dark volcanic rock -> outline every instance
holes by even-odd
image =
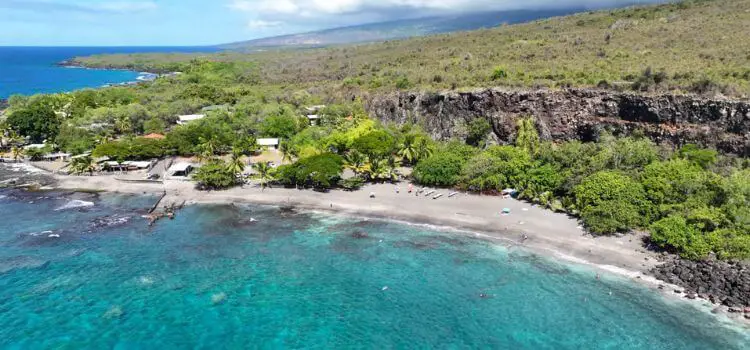
[[[516,119],[530,115],[534,117],[542,138],[556,140],[595,140],[601,130],[608,130],[619,135],[627,135],[636,132],[644,134],[659,143],[680,146],[686,143],[715,147],[723,152],[745,155],[750,154],[750,102],[710,99],[687,95],[663,95],[649,96],[630,93],[585,89],[523,91],[495,89],[485,89],[468,92],[443,92],[439,93],[405,92],[365,97],[367,111],[381,120],[400,124],[411,122],[421,124],[436,139],[464,138],[468,132],[466,126],[472,119],[485,118],[492,124],[492,138],[499,143],[508,143],[514,139]]]
[[[658,279],[678,285],[684,288],[687,295],[700,295],[707,296],[712,303],[724,305],[741,311],[746,307],[750,307],[750,265],[745,263],[710,260],[695,262],[674,258],[654,268],[651,272]]]

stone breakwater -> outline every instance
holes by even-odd
[[[700,298],[729,307],[730,312],[738,312],[749,311],[745,314],[750,315],[750,264],[745,263],[710,260],[697,262],[674,258],[654,268],[651,272],[657,279],[682,287],[686,290],[678,290],[674,292],[685,293],[686,297],[691,299]]]
[[[541,136],[548,140],[595,140],[601,131],[607,130],[617,135],[626,135],[637,133],[648,136],[657,143],[678,147],[687,143],[693,143],[716,148],[723,152],[750,156],[750,102],[724,99],[711,99],[688,95],[648,95],[592,89],[538,90],[481,89],[468,92],[402,92],[364,97],[367,110],[381,121],[399,124],[410,122],[420,124],[437,140],[467,137],[468,123],[477,118],[484,118],[491,123],[493,141],[501,144],[510,142],[515,139],[516,122],[519,117],[531,116],[535,118]]]

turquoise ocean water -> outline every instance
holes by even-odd
[[[193,206],[182,210],[174,221],[162,221],[150,229],[140,216],[154,199],[146,197],[43,194],[0,191],[0,328],[0,349],[94,348],[139,349],[206,348],[400,348],[595,349],[748,349],[748,335],[729,328],[685,302],[668,300],[638,284],[608,275],[597,281],[594,270],[552,261],[514,248],[507,248],[456,234],[383,221],[348,218],[319,214],[284,212],[276,208],[248,206]]]
[[[82,88],[96,88],[106,84],[115,84],[124,82],[135,81],[140,73],[124,70],[96,70],[76,68],[68,68],[57,66],[58,62],[78,56],[86,56],[100,54],[109,54],[151,52],[203,52],[216,51],[211,48],[187,47],[0,47],[0,99],[4,99],[14,94],[21,94],[28,95],[38,93],[49,93],[64,92]]]

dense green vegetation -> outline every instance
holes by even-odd
[[[174,54],[99,56],[77,59],[81,63],[96,67],[111,66],[160,71],[185,71],[184,63],[197,58],[234,62],[241,61],[255,63],[261,69],[247,77],[270,85],[291,84],[333,95],[361,90],[382,91],[415,87],[437,89],[465,88],[483,86],[548,87],[586,86],[644,91],[669,90],[747,96],[750,91],[750,26],[744,25],[750,22],[750,0],[689,0],[677,3],[584,13],[489,29],[353,46],[344,46],[325,49],[272,51],[250,54],[231,53],[178,55]]]
[[[506,188],[517,189],[520,198],[539,204],[553,210],[579,216],[589,231],[595,234],[610,234],[646,228],[652,232],[652,242],[690,259],[705,258],[711,251],[723,258],[750,258],[750,209],[750,172],[743,160],[720,157],[716,152],[689,145],[674,153],[661,149],[646,139],[628,138],[618,139],[605,135],[600,143],[569,142],[560,144],[542,143],[529,127],[531,119],[519,122],[519,131],[515,146],[491,146],[481,150],[451,142],[438,148],[434,154],[418,164],[414,170],[414,179],[422,184],[438,186],[453,186],[475,192],[496,193]]]

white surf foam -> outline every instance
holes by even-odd
[[[57,211],[73,209],[80,208],[91,207],[95,205],[95,203],[86,201],[78,200],[72,200],[67,203],[59,208],[55,209]]]

